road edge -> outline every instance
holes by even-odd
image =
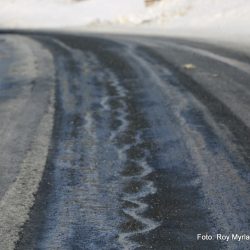
[[[29,213],[35,201],[35,195],[38,189],[45,169],[53,127],[55,110],[55,90],[53,85],[50,95],[49,102],[46,113],[43,116],[37,129],[37,135],[33,140],[30,151],[27,154],[20,167],[20,173],[16,180],[0,202],[0,239],[1,237],[0,245],[0,249],[11,250],[15,248],[15,244],[19,239],[20,232],[23,226],[29,217]]]

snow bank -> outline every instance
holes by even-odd
[[[216,34],[219,36],[230,36],[237,40],[239,36],[249,38],[250,42],[250,30],[248,27],[250,24],[250,0],[163,0],[149,8],[145,8],[144,0],[61,0],[0,0],[0,28],[62,28],[82,30],[94,30],[125,31],[147,33],[157,33],[164,34],[168,33],[183,34],[198,36],[202,34]]]
[[[80,27],[97,21],[102,22],[118,20],[120,16],[125,16],[134,13],[143,11],[145,9],[143,0],[128,0],[124,1],[120,0],[87,0],[83,1],[63,0],[0,0],[0,27],[5,28],[55,28]]]
[[[193,27],[224,26],[229,25],[233,28],[234,27],[245,27],[249,26],[250,22],[250,1],[248,0],[182,0],[165,0],[159,5],[154,7],[153,13],[157,13],[155,17],[155,21],[151,22],[157,25],[161,25],[175,27]]]

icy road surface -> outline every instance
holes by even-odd
[[[0,36],[0,171],[0,249],[14,249],[19,250],[40,249],[44,250],[93,249],[249,249],[249,241],[197,241],[197,234],[249,234],[249,221],[250,109],[250,56],[242,52],[220,46],[178,39],[114,35],[24,34],[2,34]]]

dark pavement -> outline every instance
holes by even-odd
[[[32,33],[16,34],[0,34],[0,120],[1,148],[4,153],[0,157],[2,175],[0,179],[1,194],[0,209],[1,224],[0,233],[0,248],[24,250],[35,249],[73,249],[154,249],[158,250],[173,249],[250,249],[248,240],[235,240],[231,238],[232,234],[249,235],[250,125],[250,57],[236,48],[230,49],[220,45],[171,38],[115,35],[87,35]],[[197,234],[212,234],[213,240],[197,240]],[[229,241],[216,239],[217,234],[230,235]],[[24,176],[35,181],[27,182],[19,176]],[[25,190],[31,190],[29,194],[22,195]],[[14,156],[16,164],[10,163]],[[29,174],[37,167],[34,175]],[[12,202],[20,197],[19,203]],[[7,59],[1,57],[5,52]],[[40,151],[35,151],[38,144]]]

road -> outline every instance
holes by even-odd
[[[0,172],[0,249],[9,250],[50,249],[80,249],[157,249],[250,249],[248,239],[232,239],[232,234],[249,235],[250,203],[249,189],[250,171],[250,56],[239,48],[230,48],[222,45],[174,38],[134,36],[130,35],[88,34],[83,35],[55,33],[2,33],[0,35]],[[197,234],[212,235],[212,240],[197,239]],[[229,240],[216,238],[218,234],[231,236]]]

